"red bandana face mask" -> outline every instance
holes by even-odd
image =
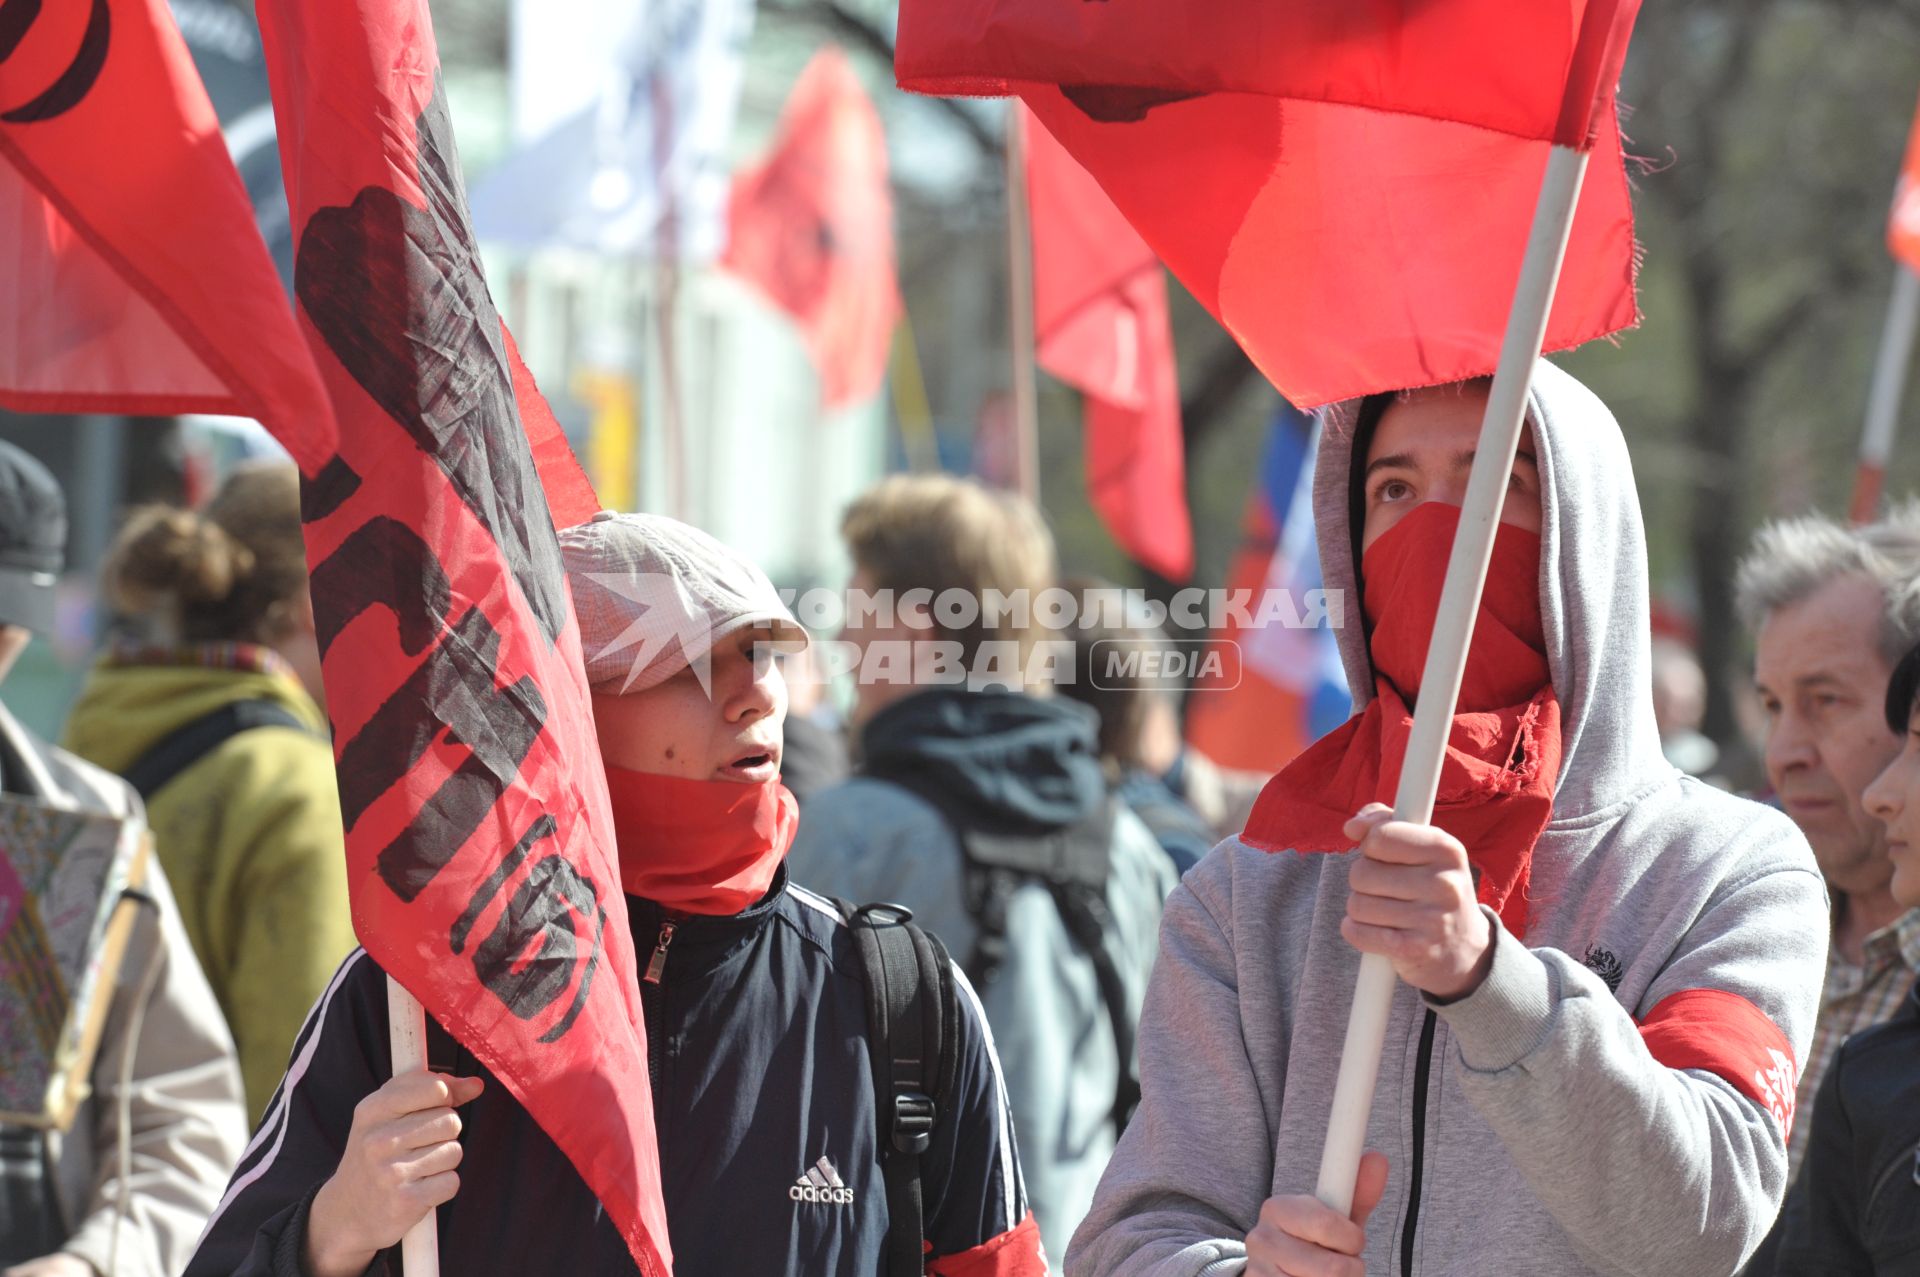
[[[765,895],[797,832],[797,801],[777,778],[753,786],[730,781],[689,779],[611,767],[606,767],[624,891],[674,910],[705,915],[732,915],[747,909]]]
[[[1549,818],[1561,754],[1560,711],[1551,683],[1539,606],[1540,536],[1503,524],[1498,531],[1437,793],[1433,823],[1461,840],[1475,869],[1479,900],[1493,908],[1516,937],[1525,935],[1526,892],[1533,846]],[[1393,803],[1412,723],[1410,704],[1417,693],[1460,509],[1430,501],[1411,511],[1367,550],[1362,565],[1376,697],[1361,713],[1300,755],[1267,784],[1242,835],[1247,844],[1269,851],[1344,852],[1353,846],[1341,828],[1367,802]]]

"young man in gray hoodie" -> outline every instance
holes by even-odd
[[[1825,946],[1823,887],[1804,840],[1785,817],[1683,777],[1663,759],[1651,708],[1646,548],[1624,440],[1608,411],[1576,381],[1542,362],[1529,397],[1529,429],[1503,520],[1534,539],[1521,586],[1538,597],[1532,643],[1543,672],[1504,767],[1515,795],[1546,796],[1525,838],[1506,826],[1501,845],[1526,849],[1516,887],[1488,902],[1497,866],[1450,834],[1389,822],[1382,808],[1357,809],[1330,855],[1259,849],[1240,837],[1211,852],[1169,899],[1140,1039],[1143,1098],[1066,1258],[1068,1277],[1216,1277],[1223,1274],[1659,1274],[1730,1275],[1765,1234],[1786,1186],[1785,1139],[1817,1000]],[[1360,625],[1358,551],[1376,537],[1376,505],[1458,504],[1485,387],[1404,396],[1379,417],[1372,450],[1355,456],[1356,403],[1330,411],[1315,479],[1316,514],[1327,586],[1349,591],[1341,652],[1360,708],[1392,691],[1373,665],[1379,639]],[[1361,948],[1391,956],[1399,974],[1352,1221],[1311,1197]],[[1501,817],[1499,797],[1479,814]]]

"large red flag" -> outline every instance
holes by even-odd
[[[339,421],[339,453],[304,493],[312,588],[336,738],[355,927],[366,949],[503,1082],[568,1156],[621,1231],[642,1274],[670,1271],[637,976],[574,614],[564,578],[553,518],[579,519],[592,500],[576,471],[543,487],[534,455],[571,470],[550,420],[505,335],[485,284],[470,228],[426,0],[259,0],[296,243],[295,300]]]
[[[1890,253],[1911,270],[1920,271],[1920,111],[1917,112],[1910,134],[1901,173],[1897,184],[1888,227],[1888,244]]]
[[[8,0],[0,5],[0,243],[8,246],[0,304],[0,404],[19,411],[154,414],[201,412],[255,417],[280,438],[310,474],[332,453],[332,421],[309,350],[301,338],[204,88],[164,0]]]
[[[1407,0],[1216,0],[1198,21],[1191,6],[1070,0],[902,0],[895,68],[901,87],[928,93],[1017,94],[1099,182],[1164,261],[1233,334],[1286,397],[1299,406],[1489,373],[1494,369],[1550,143],[1594,149],[1546,337],[1547,350],[1566,348],[1635,323],[1632,214],[1611,101],[1619,64],[1591,69],[1604,101],[1603,127],[1589,140],[1586,118],[1560,120],[1583,13],[1593,0],[1450,0],[1445,5]],[[1637,12],[1637,0],[1619,0],[1623,24]]]
[[[728,245],[722,264],[753,283],[796,320],[820,375],[823,404],[832,409],[872,397],[883,383],[899,303],[884,135],[877,112],[842,51],[828,46],[807,65],[784,110],[777,141],[760,166],[736,179],[731,198]]]
[[[1186,500],[1178,382],[1164,274],[1159,260],[1089,174],[1023,109],[1013,123],[1024,130],[1032,238],[1036,346],[1039,365],[1084,392],[1086,475],[1091,502],[1120,546],[1134,559],[1171,580],[1185,580],[1192,571],[1193,544]]]

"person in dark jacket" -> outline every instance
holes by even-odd
[[[1839,1049],[1815,1099],[1814,1126],[1806,1160],[1783,1209],[1771,1273],[1891,1277],[1920,1271],[1920,985],[1914,986],[1890,1021],[1851,1036]],[[1920,698],[1920,645],[1901,660],[1890,681],[1885,707],[1888,728],[1902,740],[1900,753],[1862,793],[1865,810],[1885,824],[1892,893],[1901,907],[1920,907],[1920,724],[1913,715]]]
[[[1056,574],[1051,536],[1033,505],[948,476],[894,476],[854,501],[841,525],[856,570],[844,641],[859,651],[854,714],[860,770],[852,780],[812,798],[792,854],[796,874],[839,896],[902,902],[973,973],[1002,1056],[1037,1216],[1051,1254],[1059,1254],[1085,1210],[1128,1111],[1135,1075],[1132,1040],[1152,963],[1163,902],[1178,881],[1172,863],[1137,815],[1110,795],[1098,755],[1096,713],[1051,692],[1073,652],[1040,614]],[[1088,871],[1063,884],[1029,871],[1035,852],[1056,868]]]
[[[796,820],[793,801],[779,781],[786,693],[770,647],[806,640],[763,573],[706,535],[667,518],[604,514],[561,537],[578,613],[641,982],[665,1207],[677,1273],[872,1275],[880,1271],[892,1221],[879,1152],[865,973],[838,908],[790,881],[783,863]],[[430,1023],[427,1070],[391,1079],[384,975],[362,950],[340,968],[296,1040],[292,1062],[188,1272],[188,1277],[345,1277],[398,1271],[397,1241],[436,1206],[442,1270],[448,1274],[610,1274],[636,1271],[623,1241],[583,1180],[500,1081]],[[1039,1277],[1047,1270],[1024,1189],[997,1059],[976,998],[957,970],[956,1073],[921,1159],[927,1273],[960,1277]]]

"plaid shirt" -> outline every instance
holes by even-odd
[[[1864,964],[1854,965],[1835,948],[1830,953],[1811,1049],[1796,1091],[1796,1114],[1789,1142],[1789,1176],[1796,1174],[1811,1131],[1815,1097],[1824,1074],[1842,1043],[1854,1033],[1889,1020],[1914,984],[1920,968],[1920,909],[1910,909],[1889,925],[1871,934],[1864,943]]]

